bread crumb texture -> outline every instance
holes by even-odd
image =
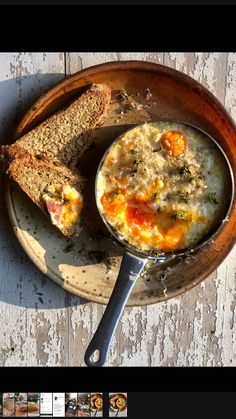
[[[49,213],[44,199],[45,193],[53,187],[59,188],[74,188],[81,195],[84,180],[75,167],[77,161],[89,147],[91,143],[93,130],[97,127],[102,124],[108,113],[111,94],[110,88],[103,84],[93,84],[77,99],[64,109],[54,114],[38,126],[11,145],[0,146],[0,158],[3,164],[3,169],[21,188],[38,207],[49,217]],[[73,238],[79,235],[81,228],[81,218],[79,212],[78,217],[70,224],[66,226],[58,225],[57,226],[65,236]]]
[[[92,140],[92,131],[102,123],[108,112],[111,92],[108,86],[101,84],[102,85],[93,84],[88,90],[77,99],[72,102],[68,107],[63,110],[58,112],[50,117],[34,129],[19,139],[16,143],[30,152],[37,154],[43,153],[52,158],[56,158],[62,163],[68,166],[73,167],[76,163],[77,159],[80,158],[90,145]]]

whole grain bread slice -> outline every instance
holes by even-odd
[[[89,147],[93,139],[93,130],[102,124],[108,113],[111,94],[110,88],[104,84],[92,84],[83,94],[64,109],[56,113],[47,119],[31,131],[20,138],[16,143],[33,154],[39,154],[43,153],[53,160],[55,158],[68,167],[74,167],[77,161]]]
[[[10,176],[39,208],[43,211],[46,216],[50,218],[43,196],[51,186],[69,186],[76,189],[80,193],[81,193],[84,181],[82,177],[63,165],[58,160],[50,161],[46,155],[36,156],[26,151],[17,144],[14,145],[1,147],[1,155],[4,160],[5,169],[6,173]],[[81,228],[81,218],[79,217],[77,221],[68,227],[58,227],[64,235],[71,238],[75,238],[79,235]]]
[[[23,136],[12,145],[0,146],[0,158],[3,162],[6,171],[9,175],[44,213],[49,216],[43,197],[44,193],[49,187],[54,185],[61,186],[69,186],[74,188],[81,194],[83,179],[75,169],[75,165],[77,161],[89,147],[93,139],[92,135],[95,128],[102,124],[108,113],[111,94],[111,90],[107,85],[101,84],[92,84],[81,96],[64,109],[59,111],[50,117],[31,131]],[[78,236],[81,229],[81,224],[80,219],[68,227],[57,226],[61,231],[65,235],[72,238]]]

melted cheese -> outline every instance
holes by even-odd
[[[47,191],[43,196],[50,217],[53,224],[60,228],[66,227],[70,227],[74,223],[78,221],[83,204],[82,196],[80,194],[76,189],[68,185],[62,186],[58,186],[50,186]]]
[[[148,123],[130,130],[117,142],[110,149],[99,172],[97,182],[98,199],[101,211],[120,237],[141,250],[149,250],[168,251],[192,247],[206,235],[220,216],[224,199],[225,176],[224,178],[225,163],[217,147],[208,137],[193,128],[174,122],[161,122],[157,123]]]

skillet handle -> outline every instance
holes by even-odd
[[[107,354],[109,348],[118,323],[130,294],[148,259],[139,257],[129,252],[125,252],[122,261],[119,273],[111,296],[102,318],[96,331],[85,353],[85,363],[89,366],[104,366]],[[94,360],[91,358],[97,354],[98,359]]]

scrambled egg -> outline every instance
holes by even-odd
[[[103,402],[101,398],[97,398],[94,403],[94,404],[96,408],[96,409],[101,410],[103,406]]]
[[[116,406],[117,406],[119,410],[123,410],[126,406],[126,400],[124,398],[120,397],[116,400]]]
[[[60,228],[66,227],[70,227],[74,223],[78,221],[83,204],[83,199],[79,192],[74,188],[67,185],[61,186],[55,185],[49,187],[46,192],[43,196],[52,223]]]
[[[225,174],[225,163],[217,147],[207,136],[191,127],[179,123],[162,121],[155,123],[147,123],[130,130],[117,142],[110,148],[98,175],[97,186],[100,209],[110,224],[116,231],[120,237],[141,250],[148,250],[169,251],[191,247],[203,238],[215,224],[221,215],[224,204]]]

